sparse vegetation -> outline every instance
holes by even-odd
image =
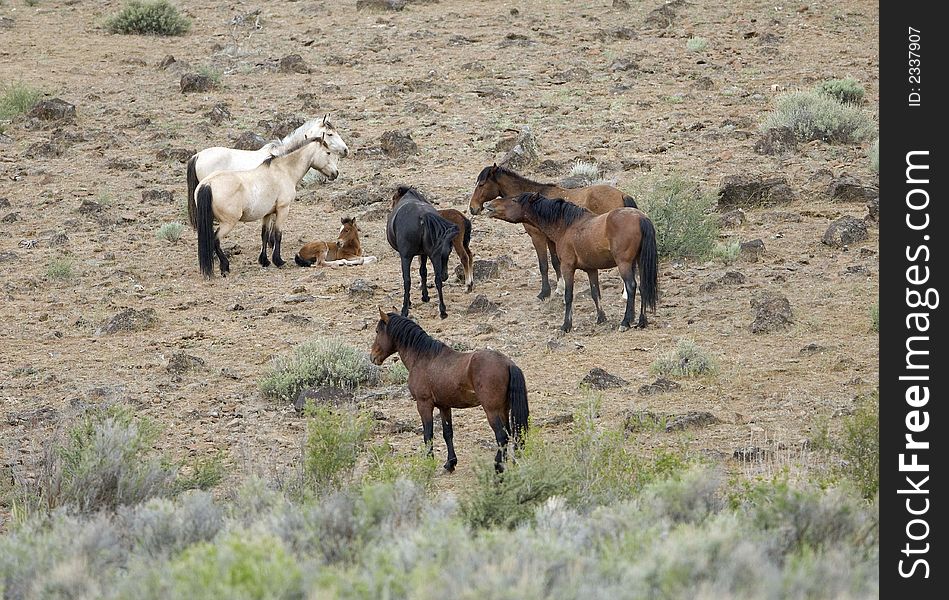
[[[714,194],[702,194],[697,185],[679,176],[674,176],[664,179],[654,180],[650,183],[641,184],[636,197],[641,209],[649,216],[655,227],[659,253],[661,257],[674,258],[705,258],[713,251],[718,235],[718,224],[713,212],[717,202]]]
[[[189,20],[181,14],[176,7],[166,0],[129,0],[120,11],[107,19],[106,27],[111,33],[168,36],[179,36],[189,31],[191,24]]]
[[[870,315],[871,319],[871,331],[878,333],[879,331],[879,304],[877,304],[872,307]]]
[[[172,242],[177,242],[180,238],[184,227],[182,223],[178,222],[170,222],[162,225],[157,232],[155,236],[159,239]]]
[[[73,259],[67,256],[53,257],[47,265],[47,275],[50,279],[59,280],[67,280],[72,278],[74,274],[73,267]]]
[[[778,98],[776,108],[764,121],[761,126],[762,130],[788,126],[801,141],[820,140],[831,143],[842,143],[847,144],[861,141],[873,135],[874,128],[870,118],[865,112],[855,106],[843,104],[833,97],[819,92],[792,92]]]
[[[594,182],[600,178],[600,174],[598,166],[594,163],[590,162],[586,162],[578,159],[571,168],[568,174],[568,178],[577,178],[587,182]]]
[[[733,241],[723,244],[720,243],[716,245],[712,253],[713,257],[727,265],[736,261],[740,255],[741,245],[739,241]]]
[[[843,472],[855,485],[864,498],[872,499],[879,489],[879,462],[880,458],[879,425],[879,394],[874,392],[871,396],[859,399],[852,415],[845,418],[842,439],[840,445],[840,454],[844,461]]]
[[[311,407],[307,407],[307,437],[304,450],[304,479],[310,486],[322,489],[329,487],[337,487],[349,479],[360,453],[367,441],[371,430],[371,420],[367,414],[361,412],[337,411],[324,407]]]
[[[864,102],[865,90],[855,78],[848,77],[843,79],[837,79],[825,81],[815,87],[815,91],[831,97],[844,104],[860,104]]]
[[[389,363],[388,367],[386,369],[386,379],[390,384],[401,385],[406,383],[408,379],[408,371],[404,364],[400,361],[394,361]]]
[[[367,384],[374,383],[379,379],[379,368],[370,362],[368,355],[336,339],[319,339],[299,345],[290,356],[279,357],[274,360],[269,371],[260,382],[260,388],[265,396],[281,401],[288,402],[295,400],[300,391],[307,387],[319,385],[329,385],[351,389]]]
[[[43,94],[42,91],[27,84],[20,82],[9,84],[4,86],[0,98],[0,120],[7,120],[28,111],[39,101]]]
[[[708,40],[704,38],[698,37],[690,37],[686,43],[686,47],[689,52],[701,52],[707,49],[708,45]]]
[[[197,73],[202,76],[207,78],[215,88],[220,86],[222,82],[222,72],[214,67],[208,66],[202,66],[197,69]]]
[[[873,143],[870,149],[870,164],[871,168],[875,173],[879,173],[879,139],[876,139]]]
[[[692,340],[682,339],[678,342],[676,349],[657,358],[651,366],[651,371],[662,376],[694,377],[708,375],[714,375],[717,371],[717,362],[707,351],[697,346]]]

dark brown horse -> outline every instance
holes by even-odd
[[[461,212],[455,209],[441,209],[436,212],[443,218],[453,223],[459,228],[459,232],[452,240],[453,247],[461,262],[465,276],[466,292],[472,291],[473,287],[473,254],[470,249],[470,244],[472,224]],[[445,275],[447,278],[447,269]]]
[[[575,269],[580,269],[588,273],[592,298],[596,307],[598,324],[607,320],[600,306],[598,270],[617,267],[624,282],[627,296],[625,314],[619,328],[624,331],[630,327],[635,313],[635,300],[636,286],[635,273],[637,260],[641,271],[640,280],[642,304],[637,328],[646,327],[645,309],[648,304],[655,312],[658,293],[658,256],[654,225],[643,212],[635,208],[617,208],[601,216],[562,199],[550,200],[536,193],[526,193],[515,197],[496,199],[483,204],[491,217],[514,223],[528,223],[538,228],[555,243],[561,265],[565,286],[565,315],[562,330],[568,333],[572,327],[572,304]]]
[[[454,450],[451,409],[482,406],[496,438],[498,449],[495,459],[495,469],[502,472],[509,439],[513,436],[516,447],[528,426],[529,410],[525,380],[522,371],[507,357],[496,351],[458,352],[428,335],[419,325],[395,312],[385,313],[381,310],[370,355],[374,364],[381,365],[387,357],[397,352],[409,372],[408,387],[416,402],[423,426],[423,440],[431,456],[433,435],[433,410],[438,407],[448,455],[444,468],[451,473],[457,464],[457,457]]]
[[[475,189],[469,202],[469,209],[472,215],[480,214],[485,202],[501,197],[508,197],[527,192],[536,192],[548,198],[563,198],[596,214],[604,214],[614,209],[624,207],[638,207],[632,198],[613,186],[600,184],[577,188],[563,188],[554,184],[547,184],[533,181],[503,167],[492,165],[484,168],[479,174]],[[539,229],[525,222],[524,227],[530,237],[538,258],[538,263],[542,281],[542,288],[537,297],[542,300],[548,298],[551,292],[548,276],[548,250],[558,281],[561,279],[561,267],[554,241],[547,237]]]

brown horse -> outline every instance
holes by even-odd
[[[295,261],[299,266],[308,267],[314,264],[321,266],[337,266],[370,264],[377,260],[375,256],[363,256],[359,234],[360,230],[356,224],[355,217],[342,217],[338,239],[334,242],[314,241],[304,245],[295,257]]]
[[[437,211],[441,217],[453,223],[459,228],[459,232],[452,240],[453,247],[461,262],[465,276],[466,292],[471,292],[473,288],[473,254],[470,249],[471,230],[472,226],[471,221],[464,216],[461,212],[455,209],[442,209]],[[447,269],[444,275],[447,277]]]
[[[469,210],[474,216],[480,213],[485,202],[501,197],[510,197],[526,192],[536,192],[548,198],[563,198],[596,214],[604,214],[617,208],[626,207],[638,208],[634,199],[615,187],[601,184],[577,188],[563,188],[554,184],[539,183],[521,176],[514,172],[495,164],[484,168],[478,176],[476,186],[469,202]],[[548,252],[559,283],[562,271],[554,241],[537,228],[525,222],[524,227],[530,237],[538,258],[538,263],[542,281],[542,288],[537,298],[544,300],[550,296],[551,290],[548,278]]]
[[[373,364],[380,365],[396,351],[409,372],[408,387],[416,402],[423,426],[423,439],[429,454],[433,454],[433,410],[438,407],[448,455],[444,468],[451,473],[457,464],[457,457],[454,450],[451,408],[483,407],[499,447],[495,459],[495,469],[502,472],[509,439],[512,435],[517,446],[528,426],[529,411],[526,386],[522,371],[507,357],[496,351],[458,352],[428,335],[419,325],[395,312],[385,313],[379,308],[380,318],[370,356]]]
[[[643,212],[635,208],[617,208],[601,216],[562,199],[550,200],[537,193],[526,193],[515,197],[496,199],[483,204],[491,217],[514,223],[528,223],[538,228],[556,244],[556,250],[560,260],[565,286],[565,315],[562,330],[568,333],[572,327],[572,304],[575,269],[580,269],[588,273],[592,298],[596,307],[598,324],[607,320],[600,306],[599,269],[617,267],[624,282],[627,297],[625,314],[620,326],[621,332],[629,329],[635,313],[634,303],[636,290],[635,272],[637,260],[641,271],[640,281],[642,304],[637,328],[646,327],[645,306],[649,305],[655,313],[658,292],[658,257],[654,225]]]

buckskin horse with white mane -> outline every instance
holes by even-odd
[[[261,237],[262,248],[258,260],[262,267],[269,266],[267,251],[269,246],[273,246],[272,263],[279,267],[286,263],[280,256],[282,233],[290,204],[296,197],[296,185],[312,167],[331,180],[338,176],[337,156],[330,150],[322,134],[318,139],[305,140],[296,148],[281,156],[268,158],[257,168],[247,171],[217,171],[201,181],[195,193],[195,216],[198,239],[199,266],[204,276],[210,279],[213,274],[213,253],[218,255],[222,277],[229,272],[229,262],[221,247],[221,240],[240,222],[262,220]],[[215,220],[221,225],[217,231],[212,228]]]
[[[340,157],[347,157],[349,149],[329,119],[329,113],[320,118],[311,119],[280,140],[271,141],[259,149],[254,151],[220,147],[207,148],[193,155],[187,162],[188,205],[189,219],[192,227],[196,228],[194,205],[195,191],[200,181],[215,171],[244,171],[254,169],[263,163],[267,158],[281,156],[299,147],[300,143],[308,139],[315,139],[323,135],[330,151]]]
[[[484,168],[479,174],[469,204],[469,210],[474,216],[480,213],[485,202],[501,197],[510,197],[527,192],[537,192],[548,198],[563,198],[596,214],[604,214],[614,209],[624,207],[638,208],[634,199],[613,186],[603,184],[599,184],[576,188],[564,188],[555,184],[536,182],[495,164]],[[542,300],[547,299],[551,293],[548,275],[548,248],[550,252],[550,259],[559,283],[561,279],[561,266],[554,242],[535,226],[526,222],[522,225],[530,237],[537,255],[539,269],[542,281],[542,288],[537,297]]]

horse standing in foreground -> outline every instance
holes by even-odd
[[[411,272],[412,259],[418,255],[420,259],[419,273],[421,281],[421,300],[428,303],[426,257],[432,262],[441,318],[447,318],[447,312],[443,298],[443,283],[447,278],[447,264],[454,238],[460,233],[458,226],[439,215],[433,205],[412,187],[400,186],[393,195],[392,206],[387,220],[386,235],[390,246],[400,254],[404,289],[402,316],[408,316],[410,304]]]
[[[303,141],[315,139],[323,135],[330,151],[340,157],[346,157],[349,151],[347,146],[331,123],[328,114],[320,119],[311,119],[280,140],[272,141],[255,151],[218,147],[207,148],[193,155],[187,162],[188,206],[189,220],[193,228],[196,228],[195,203],[194,205],[195,191],[200,181],[216,171],[242,171],[251,170],[261,165],[265,159],[284,155],[299,147]]]
[[[221,241],[238,222],[262,220],[261,237],[262,246],[258,261],[264,267],[269,266],[267,251],[269,246],[273,246],[272,262],[279,267],[286,263],[280,256],[282,233],[290,204],[296,196],[296,186],[311,167],[333,181],[338,175],[337,156],[331,152],[323,137],[306,141],[284,156],[269,158],[256,168],[248,171],[217,171],[201,181],[195,193],[195,213],[198,238],[198,253],[200,269],[207,279],[213,276],[213,252],[218,256],[222,277],[229,272],[229,262],[221,247]],[[220,224],[218,231],[213,229],[214,219]]]
[[[305,244],[295,256],[295,262],[302,267],[309,267],[315,264],[319,266],[344,266],[370,264],[378,259],[374,256],[363,256],[359,234],[360,230],[356,223],[355,217],[342,217],[339,236],[335,242],[316,241]]]
[[[538,228],[555,243],[561,265],[564,282],[565,315],[562,330],[568,333],[572,327],[572,305],[575,269],[582,269],[589,277],[591,293],[597,312],[597,323],[606,322],[605,314],[600,307],[599,269],[618,267],[625,286],[626,298],[626,310],[620,326],[621,331],[629,330],[635,314],[636,270],[637,260],[640,268],[641,306],[638,328],[646,327],[645,309],[648,304],[655,312],[658,293],[658,256],[654,225],[643,212],[635,208],[617,208],[601,216],[562,199],[550,200],[536,193],[525,193],[516,197],[491,200],[483,206],[491,217],[514,223],[528,223]]]
[[[596,214],[604,214],[614,209],[624,207],[637,208],[636,202],[617,188],[604,184],[600,184],[577,188],[563,188],[554,184],[547,184],[533,181],[503,167],[492,165],[484,168],[478,176],[476,186],[469,202],[469,210],[474,216],[480,213],[485,202],[501,197],[508,197],[527,192],[536,192],[548,198],[563,198]],[[537,297],[542,300],[549,298],[551,291],[548,276],[548,248],[550,253],[550,259],[559,283],[562,275],[561,265],[554,241],[537,228],[526,221],[523,226],[530,237],[536,252],[542,281],[542,288]]]
[[[513,436],[517,448],[528,426],[529,411],[526,385],[523,373],[508,357],[494,350],[484,350],[473,352],[458,352],[430,336],[416,323],[393,312],[387,314],[381,310],[370,355],[373,364],[380,365],[396,351],[409,372],[408,387],[417,404],[423,427],[423,439],[429,454],[433,455],[433,410],[438,407],[448,455],[444,468],[451,473],[458,463],[453,444],[451,408],[467,408],[482,405],[499,447],[494,461],[496,472],[502,472],[509,439]]]

